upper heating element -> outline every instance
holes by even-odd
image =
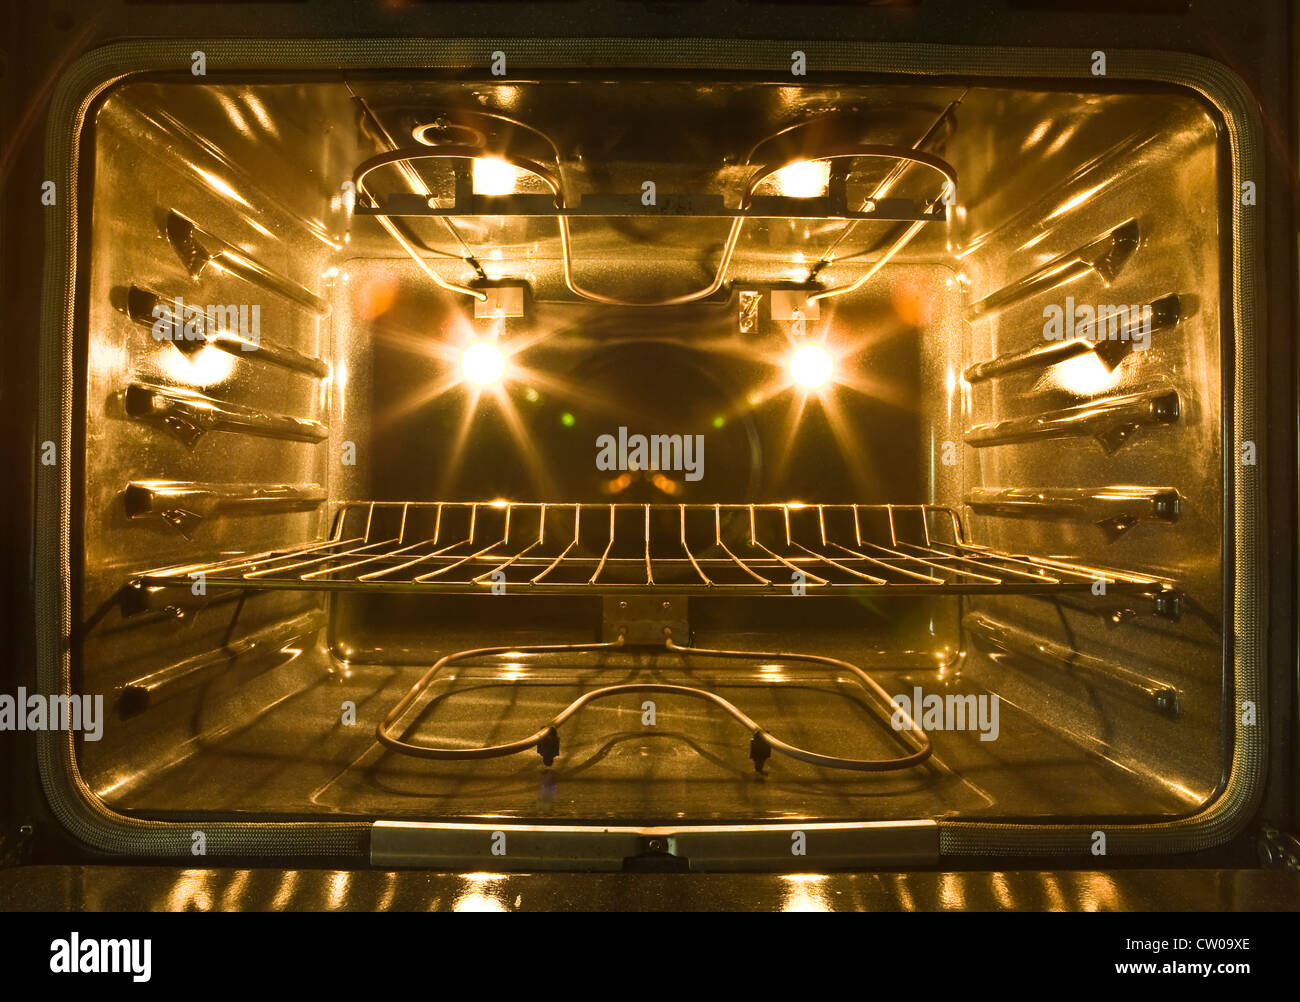
[[[573,297],[610,306],[673,307],[714,297],[733,279],[733,260],[748,222],[760,220],[844,225],[818,257],[822,230],[804,229],[808,254],[799,249],[809,304],[856,291],[910,243],[927,223],[948,220],[948,207],[956,204],[957,175],[950,163],[924,148],[942,136],[960,99],[950,101],[911,145],[859,141],[863,123],[840,113],[801,114],[770,134],[757,136],[744,155],[729,157],[722,148],[701,155],[692,172],[659,163],[646,169],[657,177],[634,181],[609,168],[593,170],[590,157],[567,148],[548,132],[496,110],[464,109],[447,112],[410,130],[421,145],[402,147],[361,97],[356,98],[381,144],[394,147],[359,164],[353,178],[357,216],[372,216],[438,287],[486,303],[489,295],[475,284],[488,276],[466,236],[490,221],[524,227],[537,217],[554,219],[564,286]],[[612,221],[641,217],[697,221],[698,256],[702,261],[721,236],[718,221],[729,222],[708,284],[676,295],[630,297],[602,292],[579,280],[581,250],[570,220]],[[824,287],[818,276],[862,222],[904,224],[887,234],[888,246],[867,271],[851,282]],[[418,217],[435,217],[477,275],[467,285],[449,279],[422,256],[409,222]],[[592,174],[598,174],[603,187],[591,191]],[[901,182],[909,174],[908,180],[913,190],[900,194]]]

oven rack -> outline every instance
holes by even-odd
[[[146,606],[167,605],[167,594],[213,589],[342,591],[387,593],[752,595],[899,594],[1045,594],[1070,592],[1159,594],[1172,586],[1162,579],[1080,564],[1067,559],[1001,551],[968,541],[956,509],[932,504],[691,504],[353,501],[338,505],[332,537],[266,551],[145,571],[132,582],[138,593],[159,598]]]

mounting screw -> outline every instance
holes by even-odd
[[[620,610],[626,610],[629,604],[624,600],[619,602],[619,606]]]
[[[648,841],[647,846],[648,852],[667,852],[667,844],[665,840],[657,838],[653,838]]]
[[[666,611],[671,609],[672,605],[671,601],[663,601],[661,608]]]

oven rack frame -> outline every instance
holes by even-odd
[[[353,501],[338,503],[331,537],[264,551],[143,571],[130,583],[146,608],[166,607],[180,593],[205,594],[208,589],[535,595],[791,595],[1048,594],[1069,593],[1161,595],[1174,591],[1167,579],[1078,563],[1068,559],[1000,550],[969,541],[956,508],[933,504],[726,504],[497,502]]]

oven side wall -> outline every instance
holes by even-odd
[[[1221,347],[1232,332],[1230,275],[1220,271],[1230,213],[1224,205],[1226,146],[1206,107],[1191,93],[1095,96],[1067,114],[1060,110],[1061,94],[973,91],[963,102],[962,114],[998,123],[999,143],[991,146],[977,130],[957,130],[949,155],[965,167],[965,192],[954,250],[967,296],[959,344],[929,343],[932,367],[947,374],[948,407],[936,414],[936,441],[954,443],[955,463],[936,462],[938,498],[964,507],[972,540],[995,548],[1152,575],[1172,583],[1173,593],[1159,598],[1094,595],[1054,597],[974,596],[963,611],[965,674],[1080,745],[1174,795],[1190,814],[1223,784],[1234,731],[1225,672],[1223,502],[1225,451],[1221,397]],[[983,378],[973,367],[1049,346],[1055,318],[1114,305],[1171,307],[1177,301],[1178,319],[1144,332],[1112,328],[1096,352]],[[1096,269],[982,312],[980,302],[1124,226],[1136,227],[1137,245],[1106,282]],[[1176,417],[1155,423],[1088,422],[1060,423],[1057,417],[1067,408],[1105,408],[1134,393],[1178,400]],[[1025,438],[1023,423],[987,433],[996,422],[1059,424],[1046,438]]]

